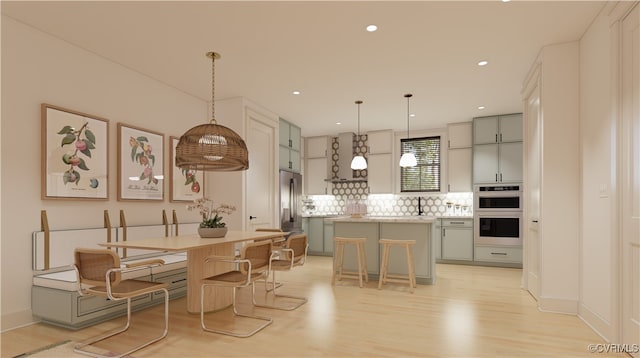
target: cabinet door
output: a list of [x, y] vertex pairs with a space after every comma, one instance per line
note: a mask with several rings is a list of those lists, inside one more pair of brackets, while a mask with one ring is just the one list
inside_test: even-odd
[[442, 251], [441, 247], [442, 241], [442, 232], [441, 221], [440, 219], [436, 219], [432, 225], [432, 234], [434, 245], [435, 256], [438, 260], [442, 258]]
[[319, 137], [305, 137], [305, 158], [311, 158], [328, 157], [328, 146], [329, 140], [328, 142], [329, 137], [325, 136]]
[[290, 130], [291, 148], [296, 151], [300, 152], [301, 148], [301, 131], [300, 127], [298, 127], [292, 124], [290, 124]]
[[392, 193], [392, 169], [393, 161], [392, 154], [370, 154], [368, 158], [368, 179], [369, 193], [374, 194], [383, 194]]
[[323, 218], [319, 218], [309, 218], [309, 229], [307, 234], [308, 238], [308, 252], [312, 253], [319, 254], [323, 253], [324, 249], [324, 235], [323, 231], [324, 227], [323, 222]]
[[500, 116], [500, 127], [499, 142], [518, 142], [523, 140], [523, 119], [522, 114], [513, 114], [511, 115]]
[[376, 131], [368, 132], [367, 134], [369, 150], [369, 154], [383, 154], [392, 153], [393, 143], [393, 130], [384, 130], [382, 131]]
[[460, 228], [443, 226], [442, 235], [442, 259], [459, 260], [464, 260], [469, 261], [473, 260], [473, 231], [468, 228]]
[[467, 122], [463, 123], [455, 123], [447, 125], [448, 135], [448, 148], [470, 148], [472, 145], [472, 122]]
[[290, 163], [289, 153], [290, 151], [288, 147], [283, 146], [279, 146], [279, 168], [282, 169], [287, 170], [291, 170], [289, 161]]
[[290, 165], [290, 170], [297, 173], [300, 173], [301, 169], [301, 159], [300, 152], [293, 149], [289, 151]]
[[448, 179], [449, 183], [448, 192], [472, 192], [472, 177], [471, 173], [472, 169], [472, 148], [463, 148], [461, 149], [448, 149]]
[[498, 179], [498, 144], [486, 144], [482, 145], [475, 145], [473, 149], [473, 183], [495, 183]]
[[498, 117], [482, 117], [480, 118], [475, 118], [473, 121], [473, 128], [474, 144], [498, 143]]
[[309, 158], [304, 161], [306, 163], [304, 176], [306, 195], [323, 195], [327, 194], [327, 186], [328, 182], [326, 180], [328, 177], [328, 162], [327, 158]]
[[523, 178], [523, 168], [522, 164], [523, 158], [522, 147], [522, 142], [514, 142], [512, 143], [506, 143], [500, 144], [500, 163], [499, 161], [500, 172], [499, 181], [504, 182], [522, 182]]
[[286, 120], [280, 119], [279, 126], [279, 143], [281, 146], [290, 147], [290, 131], [289, 124]]

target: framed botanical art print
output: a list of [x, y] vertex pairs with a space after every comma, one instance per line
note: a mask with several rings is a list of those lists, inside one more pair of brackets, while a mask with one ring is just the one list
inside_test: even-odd
[[41, 115], [42, 127], [41, 132], [42, 154], [41, 199], [75, 199], [108, 200], [108, 142], [108, 120], [103, 118], [67, 109], [49, 104], [43, 103], [41, 107]]
[[190, 170], [178, 168], [175, 164], [176, 147], [179, 141], [179, 137], [171, 136], [170, 139], [170, 162], [169, 166], [170, 170], [170, 202], [185, 201], [193, 201], [204, 197], [204, 175], [203, 171]]
[[163, 154], [164, 134], [120, 123], [118, 124], [118, 200], [164, 200], [164, 158]]

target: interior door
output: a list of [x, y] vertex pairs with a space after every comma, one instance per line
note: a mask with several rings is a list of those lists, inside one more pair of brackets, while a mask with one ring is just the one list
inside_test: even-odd
[[540, 237], [539, 233], [540, 201], [540, 145], [541, 141], [540, 132], [540, 101], [539, 88], [537, 85], [529, 97], [526, 101], [526, 141], [525, 160], [526, 184], [524, 193], [525, 197], [525, 222], [523, 226], [526, 230], [524, 244], [525, 263], [525, 276], [526, 288], [537, 301], [540, 293]]
[[258, 113], [247, 109], [246, 119], [247, 129], [247, 145], [249, 153], [249, 167], [246, 178], [247, 183], [245, 200], [246, 210], [245, 230], [254, 231], [258, 228], [276, 228], [280, 226], [275, 218], [277, 198], [277, 165], [275, 161], [276, 150], [275, 135], [276, 129], [269, 119]]
[[[622, 173], [621, 200], [621, 227], [622, 245], [621, 252], [622, 294], [622, 335], [623, 343], [631, 345], [640, 345], [640, 6], [635, 6], [631, 13], [623, 20], [622, 27], [622, 128], [621, 149], [622, 161], [621, 169]], [[633, 357], [639, 357], [640, 353], [634, 352]]]

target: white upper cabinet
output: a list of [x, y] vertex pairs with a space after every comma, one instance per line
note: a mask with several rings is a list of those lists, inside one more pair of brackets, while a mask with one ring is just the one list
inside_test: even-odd
[[473, 143], [472, 142], [472, 122], [464, 122], [460, 123], [454, 123], [448, 124], [447, 128], [448, 134], [448, 148], [452, 149], [459, 148], [471, 148]]
[[388, 194], [393, 192], [393, 142], [394, 136], [392, 130], [368, 131], [367, 136], [369, 149], [368, 160], [368, 185], [370, 194]]
[[473, 122], [462, 122], [460, 123], [452, 123], [447, 125], [448, 143], [448, 157], [447, 164], [448, 192], [472, 192], [472, 166]]
[[331, 147], [330, 143], [331, 139], [329, 136], [319, 136], [315, 137], [305, 137], [305, 158], [315, 158], [328, 157]]
[[381, 130], [379, 131], [375, 131], [367, 132], [368, 143], [369, 149], [369, 153], [371, 154], [392, 153], [393, 145], [393, 130]]

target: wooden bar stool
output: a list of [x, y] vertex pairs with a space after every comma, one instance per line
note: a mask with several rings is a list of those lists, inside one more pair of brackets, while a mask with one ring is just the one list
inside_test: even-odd
[[[382, 288], [383, 283], [390, 282], [403, 282], [409, 281], [410, 288], [410, 292], [413, 293], [416, 286], [415, 270], [414, 267], [413, 250], [416, 240], [402, 240], [380, 239], [379, 243], [383, 245], [383, 251], [379, 279], [378, 289]], [[389, 275], [387, 272], [388, 269], [389, 253], [391, 246], [404, 246], [406, 250], [408, 270], [408, 275]]]
[[[358, 278], [360, 287], [363, 287], [363, 276], [366, 283], [368, 280], [368, 273], [366, 261], [365, 246], [366, 238], [358, 238], [334, 237], [334, 241], [335, 245], [333, 266], [332, 281], [332, 285], [335, 285], [336, 271], [338, 274], [338, 280], [341, 280], [343, 276], [351, 278]], [[356, 249], [358, 269], [358, 272], [347, 271], [343, 271], [344, 249], [346, 244], [353, 244]]]

